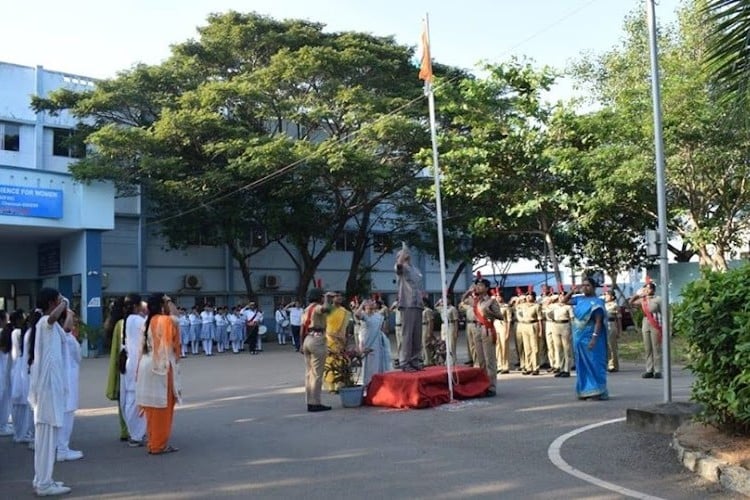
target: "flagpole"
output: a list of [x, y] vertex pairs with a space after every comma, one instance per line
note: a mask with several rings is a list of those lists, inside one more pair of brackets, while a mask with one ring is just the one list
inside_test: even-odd
[[[441, 330], [444, 334], [446, 345], [446, 364], [450, 402], [454, 401], [452, 369], [453, 361], [451, 356], [452, 350], [452, 336], [449, 330], [447, 291], [447, 281], [443, 229], [442, 207], [440, 185], [440, 175], [437, 139], [434, 94], [432, 87], [432, 74], [425, 82], [424, 92], [428, 99], [429, 117], [433, 159], [433, 167], [435, 194], [439, 260], [441, 280], [441, 297], [442, 301], [441, 314]], [[428, 45], [423, 50], [427, 50], [429, 46], [429, 15], [425, 14], [425, 30]]]
[[660, 84], [658, 61], [658, 50], [655, 7], [655, 0], [647, 0], [647, 15], [649, 27], [653, 112], [657, 191], [657, 202], [659, 242], [660, 281], [662, 328], [662, 369], [664, 384], [663, 391], [665, 404], [672, 401], [671, 355], [669, 315], [669, 271], [667, 249], [668, 234], [665, 177], [665, 163], [663, 147]]

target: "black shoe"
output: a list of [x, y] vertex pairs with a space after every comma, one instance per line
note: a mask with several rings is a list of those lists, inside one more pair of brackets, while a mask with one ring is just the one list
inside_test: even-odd
[[568, 378], [570, 377], [570, 373], [568, 372], [560, 372], [559, 376], [562, 378]]
[[525, 370], [521, 373], [524, 375], [529, 375], [532, 373], [529, 371]]
[[484, 393], [484, 397], [495, 397], [496, 395], [496, 391], [493, 389], [486, 389], [488, 390]]
[[657, 379], [661, 379], [662, 378], [662, 374], [659, 372], [655, 372], [653, 376], [653, 378]]
[[620, 371], [619, 370], [615, 368], [610, 368], [609, 367], [608, 372], [612, 373]]
[[323, 405], [317, 404], [319, 405], [309, 405], [308, 403], [307, 407], [307, 411], [310, 412], [316, 412], [327, 411], [333, 409], [329, 406]]
[[563, 372], [559, 372], [555, 374], [554, 377], [557, 378], [561, 377]]
[[498, 373], [504, 374], [508, 374], [511, 372], [508, 370], [503, 370]]
[[464, 365], [469, 366], [473, 366], [473, 362], [474, 361], [470, 360], [466, 362], [465, 361]]
[[535, 370], [531, 372], [532, 373], [530, 374], [535, 376], [540, 374], [539, 370]]
[[647, 379], [654, 378], [654, 373], [652, 372], [644, 372], [641, 376], [641, 378]]

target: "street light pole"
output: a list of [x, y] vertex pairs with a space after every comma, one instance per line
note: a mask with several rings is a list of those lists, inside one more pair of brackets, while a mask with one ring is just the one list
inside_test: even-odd
[[669, 312], [669, 275], [667, 251], [667, 217], [665, 171], [665, 163], [663, 147], [660, 83], [659, 71], [655, 6], [655, 0], [646, 0], [650, 47], [653, 112], [656, 170], [659, 247], [660, 288], [661, 300], [662, 336], [662, 369], [664, 384], [664, 403], [671, 403], [672, 395], [671, 364]]

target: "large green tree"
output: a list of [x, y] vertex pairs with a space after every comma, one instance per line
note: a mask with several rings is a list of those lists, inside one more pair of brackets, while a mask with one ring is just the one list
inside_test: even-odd
[[[677, 25], [663, 28], [659, 39], [660, 53], [669, 216], [669, 227], [700, 259], [701, 265], [723, 270], [731, 249], [739, 243], [739, 237], [750, 228], [747, 211], [750, 206], [750, 192], [746, 180], [750, 174], [748, 162], [747, 124], [734, 118], [747, 113], [737, 113], [736, 104], [724, 102], [702, 64], [706, 48], [706, 38], [713, 26], [701, 11], [702, 1], [686, 2], [680, 13]], [[633, 167], [653, 174], [653, 155], [644, 153], [653, 150], [647, 30], [641, 11], [625, 19], [625, 39], [621, 45], [596, 58], [585, 60], [577, 67], [578, 75], [591, 86], [598, 103], [610, 111], [623, 128], [620, 134], [621, 144], [634, 146]]]
[[[463, 206], [468, 215], [467, 224], [474, 241], [488, 244], [486, 248], [475, 248], [476, 255], [507, 260], [536, 256], [541, 262], [549, 254], [557, 282], [562, 282], [557, 246], [567, 240], [561, 234], [569, 213], [561, 201], [566, 194], [559, 187], [568, 181], [552, 168], [550, 158], [544, 153], [550, 145], [548, 127], [553, 107], [544, 102], [543, 94], [554, 81], [554, 73], [548, 68], [536, 69], [529, 64], [513, 60], [507, 63], [485, 66], [487, 76], [480, 78], [466, 78], [454, 85], [443, 85], [437, 95], [441, 108], [441, 131], [440, 138], [442, 170], [446, 196], [454, 206]], [[513, 244], [498, 245], [497, 237]]]
[[420, 95], [410, 48], [398, 45], [391, 39], [359, 33], [325, 33], [322, 25], [303, 21], [278, 21], [255, 14], [228, 13], [211, 15], [197, 38], [175, 46], [169, 59], [158, 66], [138, 66], [98, 85], [95, 90], [81, 94], [62, 91], [35, 102], [37, 109], [55, 112], [68, 108], [86, 123], [85, 132], [95, 152], [72, 169], [78, 179], [113, 179], [124, 193], [136, 186], [147, 192], [150, 219], [174, 247], [193, 244], [198, 233], [203, 244], [227, 246], [240, 267], [248, 295], [254, 295], [250, 257], [272, 242], [280, 243], [299, 271], [298, 295], [303, 296], [318, 267], [347, 230], [363, 229], [355, 246], [348, 288], [362, 281], [362, 256], [372, 241], [367, 235], [373, 209], [387, 200], [397, 205], [419, 170], [412, 157], [429, 140], [419, 107], [405, 105]]

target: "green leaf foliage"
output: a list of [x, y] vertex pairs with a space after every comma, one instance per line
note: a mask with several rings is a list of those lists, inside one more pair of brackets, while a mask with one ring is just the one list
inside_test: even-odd
[[704, 406], [703, 420], [731, 432], [750, 434], [750, 289], [747, 285], [750, 281], [750, 264], [723, 273], [707, 271], [702, 278], [690, 284], [682, 290], [682, 302], [674, 307], [674, 332], [687, 339], [689, 356], [688, 367], [696, 376], [692, 389], [692, 398]]

